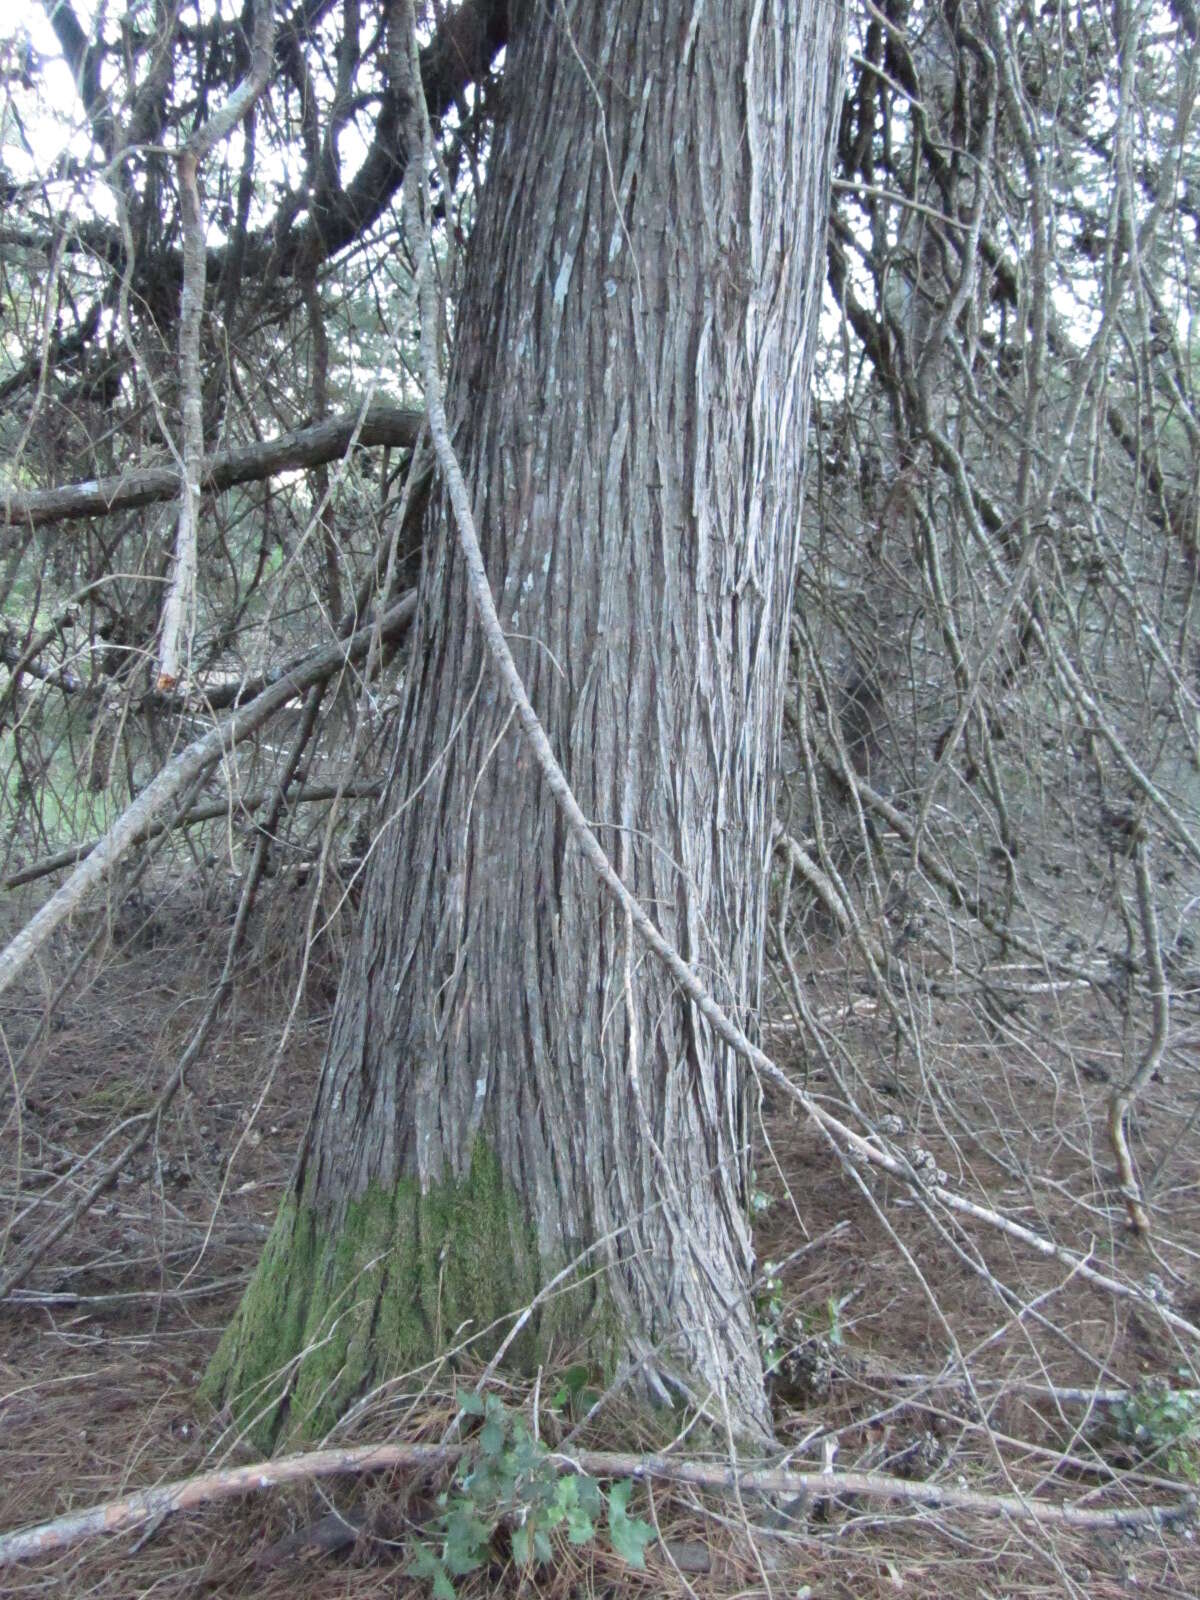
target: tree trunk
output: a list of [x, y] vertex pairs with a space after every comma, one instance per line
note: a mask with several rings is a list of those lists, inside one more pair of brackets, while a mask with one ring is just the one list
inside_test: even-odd
[[[829, 136], [839, 74], [841, 13], [837, 0], [723, 0], [723, 4], [572, 3], [518, 6], [489, 177], [471, 242], [448, 400], [500, 616], [553, 747], [619, 871], [721, 1002], [746, 1026], [756, 1007], [790, 601], [799, 537], [809, 375], [820, 296]], [[578, 1257], [579, 1265], [536, 1309], [505, 1358], [530, 1365], [582, 1347], [608, 1372], [634, 1358], [653, 1390], [681, 1393], [752, 1432], [768, 1427], [750, 1283], [753, 1253], [746, 1211], [748, 1116], [739, 1065], [636, 943], [566, 835], [484, 654], [445, 500], [432, 501], [413, 652], [359, 935], [346, 965], [315, 1110], [289, 1202], [209, 1376], [210, 1391], [295, 1432], [320, 1429], [366, 1389], [468, 1338], [486, 1355], [541, 1286]]]

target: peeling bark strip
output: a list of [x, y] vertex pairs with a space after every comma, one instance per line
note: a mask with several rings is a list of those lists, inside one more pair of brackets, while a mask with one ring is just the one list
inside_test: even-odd
[[[289, 471], [311, 468], [341, 458], [354, 446], [409, 448], [416, 444], [422, 421], [421, 413], [376, 399], [364, 410], [358, 409], [262, 443], [243, 445], [203, 457], [199, 475], [201, 492], [215, 492]], [[179, 492], [179, 470], [173, 466], [143, 469], [113, 477], [40, 491], [21, 492], [0, 487], [0, 524], [36, 526], [60, 521], [100, 517], [170, 499]]]
[[[567, 779], [625, 880], [730, 1013], [749, 1026], [757, 995], [788, 613], [799, 532], [808, 378], [817, 309], [830, 124], [840, 57], [840, 10], [835, 3], [620, 4], [520, 6], [509, 51], [507, 104], [470, 253], [448, 401], [498, 611], [529, 695]], [[510, 1288], [509, 1308], [594, 1240], [611, 1237], [604, 1275], [554, 1301], [554, 1326], [607, 1361], [633, 1351], [660, 1389], [674, 1385], [754, 1431], [766, 1427], [744, 1204], [745, 1110], [734, 1052], [641, 949], [567, 831], [491, 670], [443, 493], [431, 505], [413, 661], [386, 808], [396, 818], [377, 850], [358, 942], [347, 964], [320, 1093], [289, 1209], [212, 1371], [212, 1391], [235, 1396], [319, 1344], [294, 1377], [289, 1426], [317, 1427], [365, 1385], [422, 1358], [465, 1315], [477, 1330]], [[531, 1360], [553, 1331], [540, 1313], [512, 1354]]]

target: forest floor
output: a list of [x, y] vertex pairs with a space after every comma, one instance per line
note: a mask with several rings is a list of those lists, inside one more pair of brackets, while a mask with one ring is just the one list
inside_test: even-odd
[[[791, 1108], [767, 1106], [756, 1178], [764, 1338], [792, 1353], [775, 1385], [777, 1435], [798, 1467], [838, 1466], [1106, 1506], [1174, 1503], [1200, 1460], [1196, 1413], [1154, 1413], [1157, 1378], [1178, 1385], [1195, 1358], [1152, 1313], [1100, 1293], [1066, 1268], [984, 1229], [953, 1235], [901, 1187], [845, 1169]], [[202, 1059], [117, 1182], [0, 1308], [0, 1531], [41, 1521], [157, 1483], [253, 1457], [197, 1400], [197, 1382], [260, 1251], [303, 1132], [330, 1015], [334, 961], [310, 976], [300, 1002], [286, 905], [261, 927], [256, 978], [241, 985]], [[1137, 1151], [1148, 1167], [1161, 1163], [1155, 1215], [1168, 1223], [1156, 1257], [1129, 1240], [1104, 1129], [1105, 1098], [1118, 1064], [1099, 1017], [1048, 1015], [1046, 1032], [1071, 1033], [1070, 1056], [987, 1047], [945, 1007], [932, 1056], [907, 1061], [874, 1005], [813, 986], [859, 1074], [855, 1094], [894, 1114], [964, 1192], [1139, 1282], [1155, 1271], [1179, 1314], [1200, 1322], [1200, 1141], [1190, 1133], [1187, 1081], [1158, 1083], [1137, 1110]], [[644, 1572], [625, 1565], [601, 1538], [522, 1578], [509, 1560], [461, 1582], [459, 1594], [778, 1596], [1008, 1600], [1028, 1596], [1200, 1596], [1200, 1555], [1191, 1525], [1073, 1531], [884, 1501], [816, 1502], [784, 1520], [745, 1500], [658, 1487], [652, 1511], [665, 1544], [651, 1543]], [[150, 907], [119, 955], [85, 971], [36, 1041], [56, 979], [49, 972], [6, 999], [2, 1030], [9, 1068], [28, 1046], [19, 1116], [7, 1098], [0, 1147], [0, 1264], [9, 1267], [127, 1139], [169, 1073], [218, 973], [224, 933], [199, 906]], [[2, 1571], [3, 1595], [367, 1597], [427, 1592], [406, 1570], [405, 1526], [428, 1502], [429, 1485], [387, 1474], [254, 1493]], [[408, 1408], [405, 1438], [437, 1438], [453, 1406], [451, 1384]], [[1097, 1390], [1140, 1384], [1126, 1409], [1053, 1398], [1052, 1386]], [[340, 1444], [397, 1436], [396, 1406], [359, 1416]], [[613, 1414], [593, 1424], [594, 1448], [629, 1448], [635, 1420]], [[361, 1529], [339, 1549], [317, 1548], [332, 1506]], [[788, 1064], [786, 1018], [767, 1037]], [[1149, 1422], [1148, 1444], [1120, 1438], [1140, 1418]], [[53, 1181], [90, 1150], [84, 1169], [64, 1188]], [[809, 1087], [836, 1100], [829, 1078], [814, 1070]], [[529, 1407], [531, 1395], [507, 1392], [508, 1405]], [[55, 952], [60, 973], [75, 946]]]

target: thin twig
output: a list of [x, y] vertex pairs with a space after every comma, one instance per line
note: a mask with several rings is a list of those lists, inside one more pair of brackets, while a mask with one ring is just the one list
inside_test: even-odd
[[199, 164], [251, 109], [269, 82], [273, 62], [275, 23], [273, 0], [256, 0], [249, 70], [225, 103], [191, 134], [176, 158], [183, 241], [183, 280], [180, 305], [179, 354], [181, 400], [182, 450], [179, 512], [172, 573], [164, 603], [160, 641], [158, 688], [172, 690], [190, 663], [199, 559], [199, 513], [204, 442], [200, 348], [207, 264], [198, 179]]
[[1138, 903], [1146, 962], [1149, 970], [1152, 1008], [1152, 1033], [1138, 1070], [1128, 1084], [1111, 1096], [1108, 1111], [1108, 1131], [1116, 1162], [1131, 1229], [1142, 1238], [1150, 1235], [1150, 1220], [1135, 1172], [1126, 1134], [1128, 1117], [1138, 1096], [1158, 1068], [1168, 1040], [1169, 1024], [1169, 991], [1164, 968], [1145, 830], [1139, 823], [1134, 846], [1134, 860]]

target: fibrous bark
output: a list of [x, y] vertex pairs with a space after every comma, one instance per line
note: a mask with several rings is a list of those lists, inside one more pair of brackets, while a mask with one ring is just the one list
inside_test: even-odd
[[[756, 1005], [788, 614], [798, 545], [808, 377], [819, 292], [830, 117], [838, 73], [841, 13], [833, 2], [642, 6], [520, 7], [509, 52], [507, 103], [471, 248], [449, 400], [495, 598], [529, 692], [569, 781], [623, 876], [730, 1013], [747, 1023]], [[589, 1251], [568, 1290], [540, 1305], [510, 1356], [552, 1358], [556, 1340], [588, 1338], [599, 1365], [635, 1357], [658, 1392], [676, 1388], [751, 1431], [766, 1428], [745, 1205], [747, 1104], [733, 1054], [641, 951], [567, 834], [495, 682], [465, 592], [463, 567], [441, 494], [431, 504], [411, 671], [359, 936], [344, 975], [318, 1099], [295, 1181], [261, 1268], [210, 1372], [210, 1388], [280, 1422], [283, 1386], [291, 1427], [318, 1428], [365, 1388], [469, 1333], [493, 1349], [514, 1313], [564, 1264]]]

